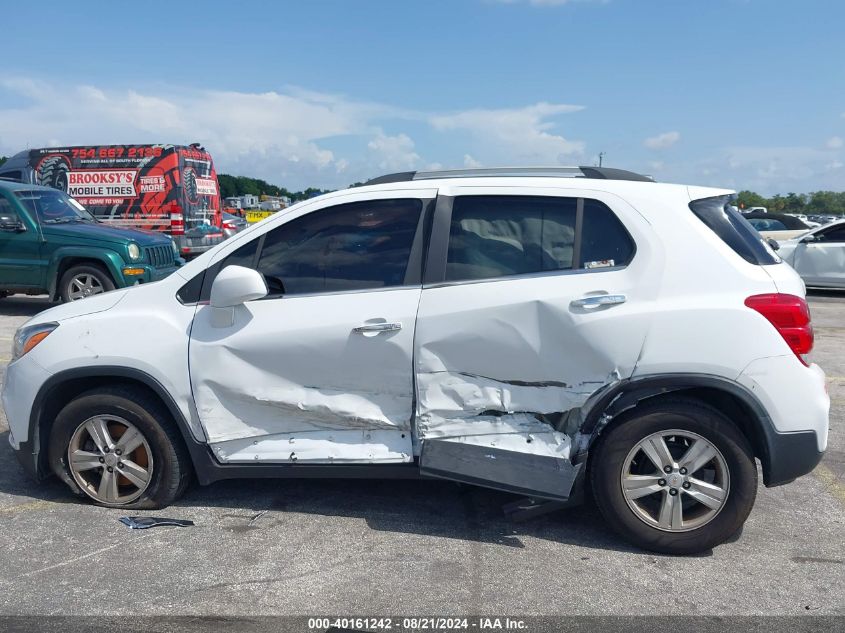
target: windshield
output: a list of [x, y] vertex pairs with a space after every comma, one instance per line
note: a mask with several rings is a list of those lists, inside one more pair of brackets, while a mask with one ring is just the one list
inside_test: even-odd
[[79, 202], [59, 190], [24, 190], [14, 192], [18, 198], [31, 213], [38, 218], [39, 222], [43, 224], [53, 224], [73, 222], [97, 222], [94, 218]]

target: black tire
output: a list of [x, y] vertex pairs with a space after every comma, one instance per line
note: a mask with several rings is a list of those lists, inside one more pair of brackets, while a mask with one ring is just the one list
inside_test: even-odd
[[83, 275], [90, 275], [94, 277], [102, 288], [102, 292], [107, 292], [115, 289], [115, 284], [108, 272], [103, 267], [96, 264], [81, 264], [70, 267], [62, 276], [59, 282], [59, 296], [63, 302], [68, 302], [82, 297], [72, 297], [71, 282], [74, 278]]
[[[190, 481], [191, 463], [179, 431], [166, 410], [159, 402], [143, 391], [129, 387], [118, 386], [92, 390], [82, 394], [65, 406], [58, 415], [51, 431], [49, 447], [49, 462], [52, 469], [76, 494], [88, 497], [93, 503], [107, 507], [138, 509], [158, 509], [169, 505], [182, 495]], [[151, 451], [153, 467], [148, 486], [138, 498], [126, 503], [110, 503], [100, 500], [83, 490], [75, 480], [68, 466], [68, 451], [71, 439], [78, 428], [94, 416], [118, 416], [128, 421], [140, 431]]]
[[63, 156], [52, 156], [43, 161], [38, 168], [38, 180], [39, 184], [61, 190], [67, 192], [68, 188], [68, 178], [69, 166], [66, 160]]
[[[757, 488], [757, 470], [749, 441], [735, 425], [721, 412], [699, 401], [690, 399], [664, 399], [650, 403], [646, 403], [622, 415], [599, 439], [591, 455], [589, 471], [595, 501], [606, 520], [627, 540], [644, 549], [667, 554], [692, 554], [704, 552], [729, 539], [742, 527], [754, 504]], [[730, 484], [726, 499], [715, 517], [697, 528], [681, 532], [665, 531], [644, 522], [629, 505], [623, 493], [621, 480], [627, 457], [636, 445], [652, 434], [671, 429], [694, 433], [705, 439], [719, 450], [728, 469]]]

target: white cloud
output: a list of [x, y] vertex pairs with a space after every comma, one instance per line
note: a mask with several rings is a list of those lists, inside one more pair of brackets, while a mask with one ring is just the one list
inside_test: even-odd
[[479, 168], [483, 166], [481, 162], [477, 160], [470, 155], [466, 153], [463, 158], [463, 164], [465, 168]]
[[438, 131], [460, 131], [468, 133], [472, 140], [472, 147], [477, 148], [487, 157], [512, 164], [558, 164], [567, 157], [582, 155], [586, 144], [581, 141], [572, 141], [550, 131], [555, 125], [550, 119], [555, 116], [582, 110], [583, 106], [541, 102], [530, 106], [512, 109], [476, 109], [445, 115], [430, 116], [429, 122]]
[[410, 170], [415, 168], [420, 160], [420, 156], [414, 151], [415, 144], [412, 139], [403, 133], [393, 136], [389, 136], [380, 131], [377, 136], [368, 143], [368, 147], [378, 160], [378, 165], [381, 170], [394, 171]]
[[645, 139], [643, 143], [644, 146], [650, 149], [657, 150], [667, 149], [677, 143], [680, 139], [680, 133], [676, 131], [670, 131], [651, 137]]
[[[116, 89], [14, 78], [0, 79], [0, 154], [8, 155], [28, 147], [119, 143], [200, 142], [213, 153], [219, 171], [254, 176], [295, 189], [309, 186], [340, 187], [385, 171], [413, 169], [436, 162], [446, 164], [464, 162], [522, 164], [557, 163], [564, 157], [582, 154], [584, 142], [569, 140], [554, 132], [554, 117], [580, 110], [582, 106], [542, 103], [511, 109], [476, 109], [445, 114], [410, 111], [383, 104], [356, 100], [344, 96], [295, 88], [260, 93], [187, 89], [171, 86], [154, 89]], [[465, 135], [465, 146], [453, 157], [439, 155], [422, 158], [413, 139], [406, 131], [384, 132], [385, 126], [404, 123], [423, 129], [414, 133], [452, 132]], [[2, 95], [11, 96], [16, 107], [2, 105]]]
[[838, 149], [842, 148], [844, 143], [842, 138], [837, 136], [833, 136], [827, 140], [825, 144], [826, 148], [831, 149]]

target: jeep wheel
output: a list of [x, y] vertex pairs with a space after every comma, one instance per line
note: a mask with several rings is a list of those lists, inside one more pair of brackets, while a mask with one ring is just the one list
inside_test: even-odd
[[139, 509], [156, 509], [172, 503], [185, 489], [189, 480], [190, 464], [180, 436], [166, 411], [158, 403], [143, 392], [127, 388], [114, 388], [87, 392], [71, 402], [58, 415], [51, 434], [49, 457], [52, 470], [76, 492], [82, 492], [101, 506]]
[[60, 295], [63, 302], [73, 301], [115, 289], [115, 285], [108, 273], [101, 267], [94, 265], [79, 265], [69, 268], [63, 275], [60, 282]]
[[622, 416], [600, 440], [591, 461], [590, 473], [596, 502], [603, 515], [625, 538], [645, 549], [672, 554], [689, 554], [704, 551], [729, 539], [744, 523], [753, 505], [757, 487], [757, 474], [752, 451], [747, 440], [732, 422], [717, 410], [696, 401], [679, 399], [645, 404]]

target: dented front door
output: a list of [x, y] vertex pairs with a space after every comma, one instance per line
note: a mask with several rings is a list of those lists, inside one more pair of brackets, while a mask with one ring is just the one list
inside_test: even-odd
[[637, 237], [644, 239], [645, 220], [620, 200], [593, 192], [581, 194], [539, 188], [527, 197], [523, 187], [509, 195], [507, 189], [454, 188], [439, 199], [427, 276], [418, 313], [415, 358], [418, 397], [416, 435], [423, 473], [553, 498], [566, 498], [580, 466], [571, 463], [583, 403], [596, 391], [632, 374], [648, 326], [639, 308], [648, 298], [648, 278], [654, 254], [637, 248]]
[[199, 306], [191, 332], [190, 357], [191, 380], [198, 413], [215, 455], [221, 462], [319, 463], [323, 464], [401, 462], [412, 460], [410, 425], [413, 412], [412, 354], [416, 312], [421, 290], [413, 252], [421, 252], [421, 217], [426, 200], [406, 194], [400, 199], [371, 200], [349, 195], [344, 202], [293, 219], [268, 232], [254, 254], [249, 244], [234, 252], [231, 263], [246, 264], [248, 259], [268, 280], [271, 296], [236, 307], [233, 318], [221, 320], [211, 305]]

